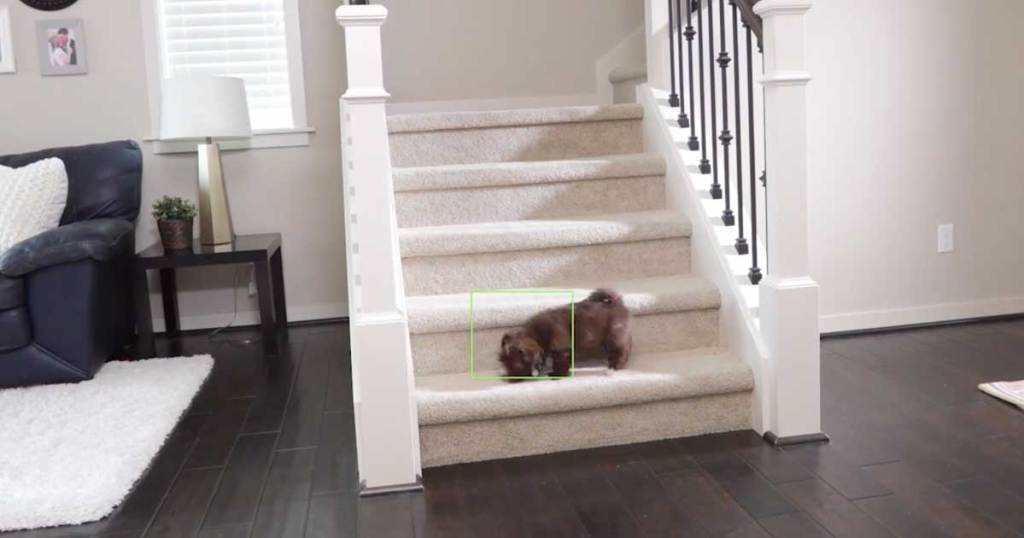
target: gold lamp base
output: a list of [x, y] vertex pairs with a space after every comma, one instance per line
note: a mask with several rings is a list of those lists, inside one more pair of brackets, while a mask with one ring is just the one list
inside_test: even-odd
[[198, 162], [199, 211], [200, 231], [200, 244], [205, 245], [222, 245], [232, 243], [235, 238], [231, 219], [227, 193], [224, 181], [220, 150], [218, 145], [207, 138], [206, 143], [197, 145]]

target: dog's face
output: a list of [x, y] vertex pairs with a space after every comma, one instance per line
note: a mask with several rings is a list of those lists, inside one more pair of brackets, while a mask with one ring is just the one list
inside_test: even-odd
[[505, 366], [506, 375], [516, 377], [534, 377], [543, 375], [544, 362], [544, 352], [540, 345], [533, 339], [526, 336], [520, 329], [505, 334], [502, 339], [499, 361]]

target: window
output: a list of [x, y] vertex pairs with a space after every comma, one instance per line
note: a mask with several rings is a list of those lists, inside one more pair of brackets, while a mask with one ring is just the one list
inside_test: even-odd
[[[254, 139], [240, 143], [235, 147], [264, 147], [308, 144], [303, 84], [298, 19], [298, 0], [145, 0], [144, 21], [153, 31], [146, 32], [151, 101], [155, 130], [158, 126], [161, 81], [176, 75], [198, 73], [238, 77], [245, 81]], [[158, 151], [188, 150], [179, 144], [161, 143]]]

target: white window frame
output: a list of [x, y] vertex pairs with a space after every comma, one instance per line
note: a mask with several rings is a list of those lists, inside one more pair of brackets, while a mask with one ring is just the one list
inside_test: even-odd
[[[221, 148], [227, 150], [309, 146], [309, 136], [316, 131], [308, 125], [302, 54], [302, 46], [299, 11], [299, 0], [283, 0], [286, 31], [292, 111], [294, 128], [254, 130], [252, 139], [220, 142]], [[159, 136], [159, 128], [162, 97], [161, 37], [162, 29], [158, 23], [157, 0], [141, 0], [141, 8], [150, 114], [151, 136], [145, 140], [153, 143], [154, 153], [159, 154], [196, 152], [196, 142], [178, 141], [162, 141]]]

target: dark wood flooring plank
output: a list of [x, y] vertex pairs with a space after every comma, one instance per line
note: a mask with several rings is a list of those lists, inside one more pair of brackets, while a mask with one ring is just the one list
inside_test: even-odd
[[623, 503], [622, 497], [603, 475], [593, 471], [593, 461], [579, 453], [562, 453], [553, 455], [549, 459], [552, 471], [587, 531], [594, 538], [632, 536], [640, 536], [640, 530], [632, 515]]
[[1004, 527], [1020, 534], [1024, 534], [1024, 498], [1005, 489], [988, 479], [980, 478], [945, 485], [955, 497], [965, 504], [969, 505]]
[[777, 484], [810, 479], [814, 477], [813, 473], [796, 457], [792, 453], [774, 448], [766, 443], [755, 447], [740, 449], [735, 452], [740, 458], [759, 472], [772, 483]]
[[938, 524], [919, 514], [895, 495], [875, 497], [852, 501], [860, 508], [887, 527], [896, 535], [902, 538], [933, 538], [951, 536], [942, 530]]
[[649, 467], [654, 474], [663, 474], [698, 468], [697, 463], [684, 447], [674, 440], [666, 440], [632, 446], [632, 452]]
[[721, 488], [703, 471], [699, 469], [657, 476], [659, 481], [667, 493], [667, 499], [675, 504], [678, 509], [700, 523], [702, 527], [715, 536], [727, 535], [732, 532], [738, 531], [755, 523], [748, 513], [727, 493]]
[[770, 535], [776, 538], [827, 538], [833, 536], [826, 529], [805, 514], [801, 513], [790, 513], [782, 515], [759, 519], [761, 526], [767, 530]]
[[186, 469], [224, 465], [246, 419], [252, 400], [248, 398], [225, 400], [218, 403], [212, 414], [205, 422], [199, 433], [197, 443], [185, 465]]
[[717, 535], [721, 538], [770, 538], [770, 536], [764, 528], [755, 522], [744, 525], [725, 534]]
[[280, 431], [288, 405], [288, 401], [302, 358], [302, 344], [297, 342], [290, 342], [278, 357], [269, 357], [259, 359], [266, 361], [265, 381], [257, 392], [243, 429], [243, 433], [259, 433]]
[[[496, 467], [507, 486], [511, 496], [518, 505], [516, 512], [523, 518], [528, 536], [564, 536], [568, 538], [585, 538], [589, 535], [584, 526], [557, 480], [548, 470], [546, 466], [537, 462], [545, 456], [501, 460]], [[609, 461], [618, 461], [610, 452], [603, 452]]]
[[214, 528], [252, 523], [258, 507], [261, 493], [270, 464], [277, 435], [273, 433], [240, 436], [233, 450], [203, 525], [203, 530]]
[[329, 368], [326, 398], [324, 408], [325, 412], [340, 412], [344, 411], [351, 412], [353, 408], [353, 400], [350, 355], [349, 334], [346, 325], [345, 330], [330, 334], [331, 344], [325, 351], [328, 355]]
[[305, 534], [306, 538], [356, 538], [358, 534], [358, 527], [357, 514], [359, 498], [356, 494], [346, 493], [344, 494], [329, 494], [313, 496], [310, 500], [310, 507]]
[[413, 499], [413, 512], [415, 533], [418, 538], [442, 538], [448, 536], [474, 536], [470, 514], [473, 508], [458, 482], [456, 467], [425, 468], [423, 477], [425, 490], [422, 496]]
[[358, 489], [358, 474], [355, 444], [354, 416], [348, 412], [331, 412], [324, 414], [317, 450], [316, 467], [312, 491], [316, 494], [332, 492], [341, 493], [351, 493]]
[[850, 500], [891, 494], [890, 490], [876, 480], [860, 466], [851, 463], [840, 453], [829, 445], [809, 445], [787, 449], [816, 475], [829, 484], [846, 498]]
[[240, 525], [235, 525], [213, 529], [204, 529], [198, 534], [198, 538], [248, 538], [250, 531], [250, 527], [247, 523]]
[[279, 449], [302, 448], [316, 446], [320, 435], [328, 380], [329, 356], [333, 351], [325, 342], [316, 341], [307, 343], [304, 347], [302, 361], [287, 408], [278, 446]]
[[221, 470], [217, 468], [206, 468], [208, 469], [186, 470], [181, 472], [145, 535], [148, 538], [176, 538], [194, 536], [199, 530], [220, 478]]
[[845, 538], [881, 538], [894, 536], [887, 529], [833, 489], [821, 479], [812, 478], [801, 482], [791, 482], [780, 485], [779, 489], [805, 513], [812, 517], [834, 536]]
[[412, 497], [418, 494], [396, 494], [362, 498], [358, 504], [358, 537], [391, 538], [415, 538], [415, 533], [412, 521]]
[[719, 486], [732, 496], [748, 513], [756, 519], [774, 516], [797, 511], [795, 507], [763, 477], [733, 452], [695, 454], [694, 457], [707, 474], [711, 476]]
[[708, 536], [696, 519], [686, 513], [673, 504], [666, 502], [667, 494], [655, 478], [646, 462], [634, 462], [614, 467], [605, 471], [606, 476], [622, 496], [623, 503], [633, 515], [644, 536], [659, 537], [695, 537]]
[[302, 536], [305, 532], [306, 519], [309, 508], [309, 499], [316, 458], [316, 448], [310, 448], [275, 452], [259, 504], [257, 515], [252, 530], [252, 536], [256, 538], [287, 536]]
[[947, 533], [956, 536], [969, 536], [974, 537], [1001, 536], [1005, 533], [993, 522], [981, 513], [964, 504], [939, 484], [931, 479], [925, 472], [906, 463], [900, 462], [870, 467], [868, 471], [878, 480], [894, 491], [895, 495], [909, 508], [924, 518], [935, 522]]

